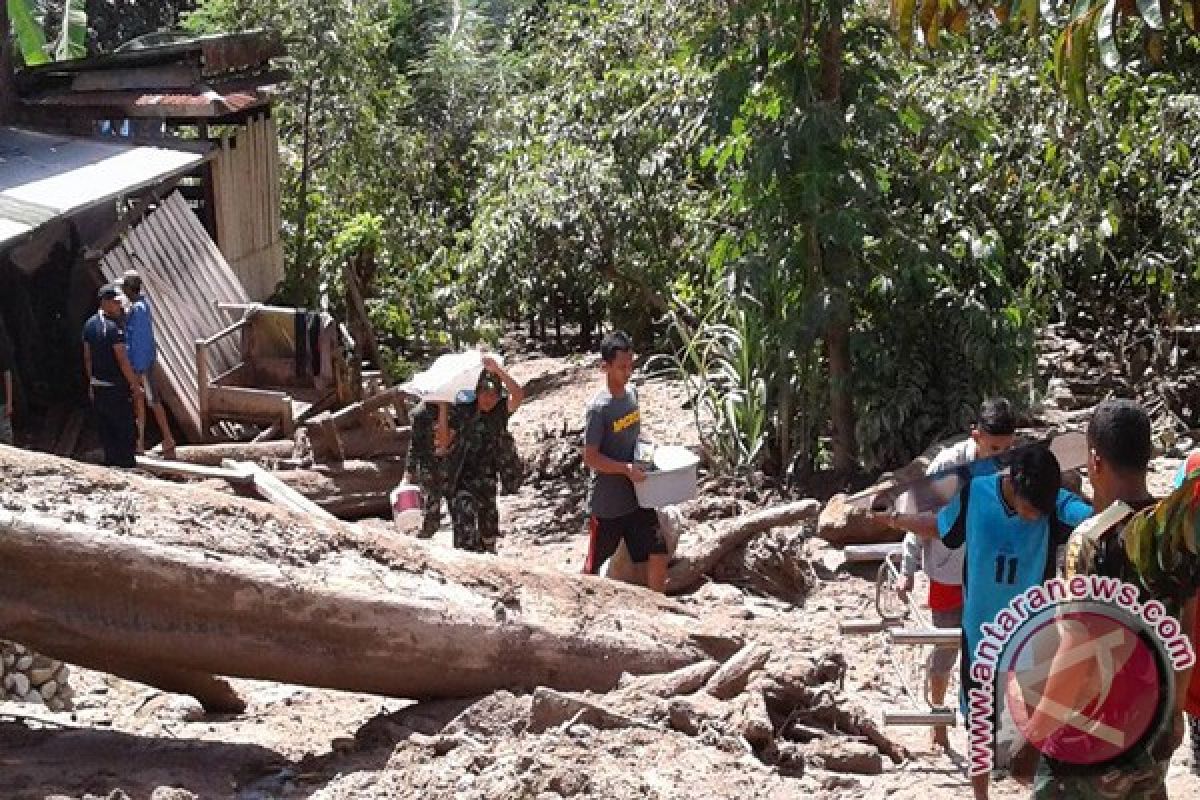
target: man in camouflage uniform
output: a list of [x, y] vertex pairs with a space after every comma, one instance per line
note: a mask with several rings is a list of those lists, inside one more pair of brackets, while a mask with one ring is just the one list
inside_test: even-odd
[[498, 481], [508, 491], [515, 491], [521, 480], [521, 466], [514, 440], [507, 427], [509, 417], [523, 401], [524, 391], [493, 358], [484, 356], [484, 369], [475, 393], [450, 407], [445, 404], [424, 404], [413, 415], [408, 471], [410, 479], [422, 486], [424, 498], [424, 519], [420, 536], [427, 538], [433, 536], [441, 521], [441, 498], [448, 499], [456, 549], [495, 553], [499, 527], [497, 503]]
[[[421, 403], [411, 415], [411, 435], [405, 481], [420, 486], [423, 500], [423, 518], [419, 538], [432, 538], [442, 523], [442, 499], [451, 501], [456, 495], [455, 487], [465, 488], [467, 496], [459, 503], [463, 517], [463, 530], [480, 528], [474, 497], [492, 497], [491, 502], [483, 512], [484, 529], [498, 530], [498, 518], [493, 520], [497, 477], [501, 492], [511, 494], [518, 490], [523, 476], [520, 458], [514, 438], [507, 427], [507, 417], [522, 401], [512, 402], [511, 397], [524, 398], [520, 388], [514, 383], [515, 390], [502, 391], [504, 381], [486, 369], [474, 400], [455, 404], [453, 411], [444, 403]], [[460, 442], [459, 432], [468, 427], [476, 440], [466, 442], [465, 450], [449, 444]], [[441, 427], [446, 431], [446, 442], [440, 449], [435, 445], [441, 412], [447, 415]], [[460, 545], [456, 535], [455, 546], [478, 551], [476, 546]], [[492, 407], [488, 412], [481, 411], [481, 403]], [[489, 536], [492, 546], [490, 551], [494, 553], [494, 536]], [[463, 484], [464, 474], [472, 485]]]
[[439, 410], [444, 404], [422, 402], [411, 414], [411, 438], [408, 452], [405, 482], [415, 484], [421, 488], [423, 504], [422, 526], [418, 534], [419, 538], [432, 538], [440, 526], [442, 514], [442, 502], [448, 491], [448, 465], [445, 453], [439, 454], [434, 442]]
[[[1109, 400], [1098, 406], [1087, 429], [1090, 449], [1088, 472], [1095, 491], [1095, 509], [1102, 510], [1120, 501], [1135, 513], [1107, 529], [1079, 530], [1069, 539], [1064, 566], [1065, 578], [1090, 574], [1115, 577], [1138, 588], [1142, 607], [1152, 599], [1160, 602], [1171, 616], [1183, 621], [1194, 616], [1196, 588], [1200, 578], [1200, 558], [1196, 553], [1197, 516], [1194, 502], [1181, 506], [1177, 494], [1155, 507], [1145, 479], [1152, 449], [1150, 420], [1144, 410], [1130, 400]], [[1191, 670], [1175, 673], [1175, 708], [1167, 709], [1167, 720], [1160, 734], [1123, 755], [1118, 762], [1091, 769], [1062, 764], [1043, 755], [1036, 775], [1033, 796], [1036, 800], [1055, 798], [1083, 800], [1167, 800], [1165, 780], [1172, 753], [1181, 742], [1184, 730], [1183, 717], [1179, 710]], [[1076, 644], [1065, 635], [1060, 648], [1067, 649]]]

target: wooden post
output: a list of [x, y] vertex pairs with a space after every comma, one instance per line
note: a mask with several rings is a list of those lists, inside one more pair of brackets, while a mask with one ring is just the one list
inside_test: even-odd
[[200, 423], [202, 441], [207, 441], [210, 435], [211, 422], [209, 416], [209, 403], [208, 399], [209, 381], [209, 371], [207, 345], [206, 340], [196, 340], [195, 345], [198, 399]]

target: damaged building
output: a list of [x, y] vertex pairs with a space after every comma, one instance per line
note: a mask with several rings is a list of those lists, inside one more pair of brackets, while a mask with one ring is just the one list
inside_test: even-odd
[[356, 399], [361, 383], [341, 356], [346, 340], [330, 318], [267, 305], [284, 276], [278, 143], [270, 108], [275, 87], [286, 74], [272, 63], [284, 52], [280, 40], [261, 31], [183, 39], [141, 48], [136, 41], [114, 53], [23, 69], [17, 76], [18, 102], [14, 126], [0, 128], [0, 343], [12, 356], [17, 399], [14, 420], [18, 444], [67, 456], [91, 449], [79, 330], [94, 311], [96, 289], [131, 268], [141, 274], [155, 308], [159, 356], [155, 373], [179, 440], [194, 443], [262, 431], [290, 434], [298, 420]]

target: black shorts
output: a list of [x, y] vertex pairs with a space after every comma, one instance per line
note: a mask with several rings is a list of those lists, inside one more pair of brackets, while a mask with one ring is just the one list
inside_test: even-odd
[[623, 539], [625, 543], [633, 563], [645, 563], [652, 554], [667, 555], [668, 549], [659, 529], [657, 513], [652, 509], [640, 508], [621, 517], [600, 519], [594, 516], [589, 518], [589, 548], [584, 570], [585, 574], [597, 574], [602, 565], [614, 555]]

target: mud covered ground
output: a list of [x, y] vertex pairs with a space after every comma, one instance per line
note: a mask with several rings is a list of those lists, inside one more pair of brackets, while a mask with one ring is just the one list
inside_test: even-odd
[[[952, 733], [952, 753], [933, 752], [925, 728], [892, 728], [884, 732], [910, 753], [897, 764], [863, 738], [815, 723], [803, 727], [813, 738], [780, 743], [787, 756], [765, 759], [715, 724], [687, 734], [649, 714], [626, 727], [571, 722], [531, 731], [531, 697], [499, 692], [473, 699], [424, 703], [253, 681], [233, 681], [250, 705], [243, 715], [206, 716], [194, 700], [80, 668], [73, 673], [77, 710], [58, 715], [24, 705], [0, 704], [0, 798], [306, 798], [466, 798], [552, 800], [556, 798], [913, 798], [945, 800], [970, 796], [964, 770], [965, 736], [961, 728]], [[911, 662], [913, 653], [893, 651], [882, 634], [844, 638], [837, 633], [838, 620], [863, 614], [875, 592], [873, 568], [827, 570], [826, 552], [804, 528], [774, 532], [727, 560], [715, 581], [680, 599], [685, 608], [782, 656], [842, 657], [846, 675], [822, 688], [839, 708], [853, 708], [878, 721], [883, 708], [909, 705], [894, 666]], [[586, 478], [576, 449], [586, 399], [599, 385], [599, 374], [589, 362], [544, 359], [518, 365], [520, 378], [542, 380], [535, 398], [513, 418], [514, 431], [532, 474], [518, 494], [503, 498], [501, 555], [577, 573], [585, 556], [582, 502]], [[203, 547], [295, 564], [324, 562], [360, 544], [344, 536], [316, 542], [285, 528], [255, 537], [255, 525], [281, 525], [274, 516], [232, 522], [221, 495], [213, 493], [211, 518], [181, 520], [181, 528], [204, 530]], [[9, 505], [118, 530], [135, 531], [138, 508], [95, 504], [96, 478], [54, 471], [5, 479]], [[649, 382], [640, 388], [645, 430], [658, 442], [698, 443], [681, 387]], [[752, 486], [724, 484], [704, 478], [704, 495], [685, 510], [693, 521], [729, 517], [772, 499]], [[1200, 780], [1192, 777], [1185, 747], [1175, 757], [1169, 784], [1173, 797], [1200, 797]], [[757, 581], [750, 572], [786, 558], [796, 564], [791, 583]], [[994, 798], [1026, 797], [1029, 791], [1006, 779], [994, 786]], [[449, 547], [449, 531], [443, 529], [428, 547]], [[393, 535], [388, 523], [366, 526], [377, 536]], [[1156, 480], [1164, 481], [1174, 462], [1160, 461]]]

